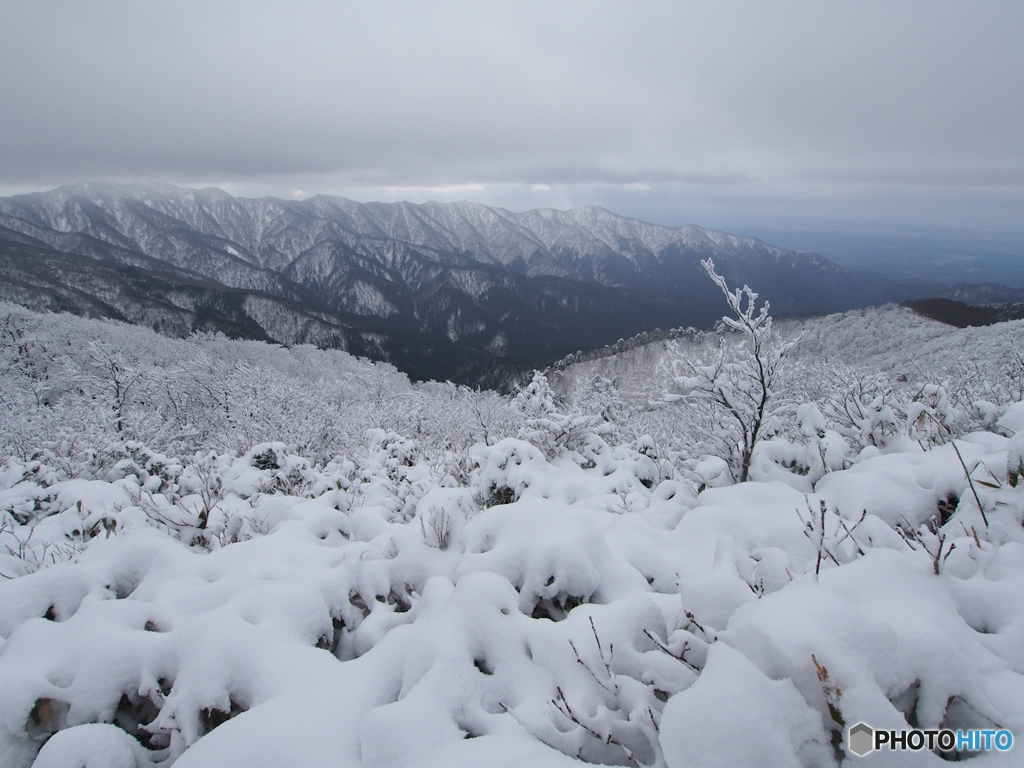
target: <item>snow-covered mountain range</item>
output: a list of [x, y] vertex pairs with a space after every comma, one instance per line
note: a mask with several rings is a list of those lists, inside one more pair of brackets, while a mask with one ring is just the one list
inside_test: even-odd
[[700, 260], [712, 256], [731, 283], [748, 282], [769, 298], [776, 313], [820, 313], [951, 291], [920, 283], [894, 282], [846, 270], [820, 256], [787, 251], [756, 240], [690, 226], [670, 228], [622, 217], [597, 207], [518, 213], [474, 203], [360, 203], [327, 195], [298, 200], [236, 198], [219, 189], [190, 190], [167, 185], [84, 184], [0, 199], [0, 297], [36, 308], [123, 319], [180, 337], [201, 329], [220, 330], [232, 336], [334, 347], [393, 362], [417, 377], [476, 381], [503, 362], [528, 366], [658, 327], [707, 326], [723, 313], [722, 299], [701, 271]]

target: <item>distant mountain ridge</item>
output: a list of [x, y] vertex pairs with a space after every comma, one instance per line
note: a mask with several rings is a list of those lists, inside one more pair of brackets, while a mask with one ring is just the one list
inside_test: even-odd
[[781, 313], [821, 313], [936, 294], [923, 283], [894, 282], [844, 269], [822, 257], [773, 247], [757, 240], [690, 226], [671, 228], [622, 217], [598, 207], [517, 213], [476, 203], [359, 203], [330, 195], [298, 200], [236, 198], [221, 190], [92, 182], [0, 199], [0, 296], [29, 306], [124, 319], [179, 336], [204, 328], [244, 337], [336, 347], [392, 362], [416, 377], [481, 382], [505, 367], [541, 364], [578, 349], [598, 346], [657, 327], [710, 324], [723, 313], [724, 303], [699, 266], [709, 256], [732, 283], [753, 285]]

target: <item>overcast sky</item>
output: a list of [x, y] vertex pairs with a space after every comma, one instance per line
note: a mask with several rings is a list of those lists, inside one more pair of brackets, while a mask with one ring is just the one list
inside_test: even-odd
[[472, 199], [518, 209], [600, 204], [619, 212], [669, 224], [697, 223], [731, 230], [879, 225], [1024, 231], [1024, 2], [976, 0], [628, 1], [326, 2], [224, 2], [194, 0], [4, 0], [0, 13], [0, 195], [85, 179], [160, 180], [194, 186], [219, 185], [236, 194], [293, 197], [327, 191], [360, 199]]

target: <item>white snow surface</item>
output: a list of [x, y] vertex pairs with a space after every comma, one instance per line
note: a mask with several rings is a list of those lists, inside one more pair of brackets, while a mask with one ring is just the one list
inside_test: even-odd
[[[251, 766], [565, 765], [571, 758], [628, 765], [832, 765], [841, 754], [830, 747], [831, 718], [815, 661], [827, 670], [845, 720], [896, 728], [910, 718], [931, 729], [960, 719], [1024, 732], [1024, 495], [1015, 489], [980, 488], [991, 522], [985, 529], [950, 447], [878, 456], [834, 473], [809, 496], [781, 482], [748, 483], [691, 494], [669, 480], [647, 489], [641, 455], [605, 445], [590, 469], [568, 459], [549, 459], [527, 442], [510, 439], [475, 449], [473, 473], [465, 486], [440, 486], [423, 465], [368, 474], [336, 467], [319, 471], [322, 492], [312, 498], [253, 491], [272, 470], [253, 468], [253, 455], [236, 459], [223, 473], [227, 493], [208, 524], [218, 535], [212, 546], [187, 545], [179, 529], [156, 525], [130, 491], [146, 481], [134, 474], [116, 482], [65, 480], [46, 489], [64, 509], [37, 524], [49, 534], [81, 531], [90, 515], [106, 515], [115, 531], [86, 540], [76, 557], [0, 583], [0, 763], [6, 766], [134, 765]], [[889, 497], [895, 478], [910, 473], [910, 484], [960, 494], [960, 506], [939, 531], [953, 548], [936, 572], [929, 552], [896, 534]], [[817, 541], [804, 533], [820, 498], [829, 506], [824, 532], [837, 558], [815, 571]], [[1007, 439], [994, 436], [959, 444], [967, 462], [998, 466]], [[487, 507], [481, 502], [498, 487], [512, 488], [519, 500]], [[862, 505], [870, 511], [843, 543], [838, 517], [854, 518]], [[259, 517], [266, 533], [233, 540], [222, 532], [253, 524]], [[903, 513], [920, 519], [927, 506], [910, 492]], [[22, 480], [5, 493], [31, 495], [33, 483]]]

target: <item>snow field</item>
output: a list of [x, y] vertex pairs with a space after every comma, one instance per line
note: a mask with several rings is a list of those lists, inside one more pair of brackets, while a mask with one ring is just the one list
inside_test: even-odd
[[[52, 510], [35, 528], [40, 540], [80, 547], [74, 557], [0, 583], [0, 763], [14, 767], [87, 765], [272, 766], [568, 765], [570, 758], [623, 765], [827, 766], [845, 758], [840, 723], [868, 722], [877, 727], [1000, 727], [1024, 734], [1024, 493], [1007, 483], [1007, 437], [983, 432], [956, 442], [974, 475], [999, 481], [977, 487], [990, 522], [986, 529], [952, 446], [875, 455], [824, 476], [811, 494], [775, 480], [708, 489], [698, 496], [679, 480], [657, 480], [657, 462], [629, 445], [612, 447], [593, 434], [583, 450], [552, 456], [517, 438], [475, 447], [464, 484], [417, 460], [410, 441], [380, 432], [370, 456], [321, 468], [268, 443], [234, 459], [218, 457], [219, 496], [200, 528], [194, 463], [176, 470], [177, 497], [136, 464], [122, 479], [40, 481], [40, 470], [7, 462], [4, 503], [16, 507], [44, 497]], [[940, 764], [933, 753], [878, 753], [864, 764]], [[299, 468], [307, 493], [269, 492], [275, 476]], [[959, 499], [944, 524], [926, 520], [950, 494]], [[891, 496], [901, 477], [906, 491], [895, 506]]]

